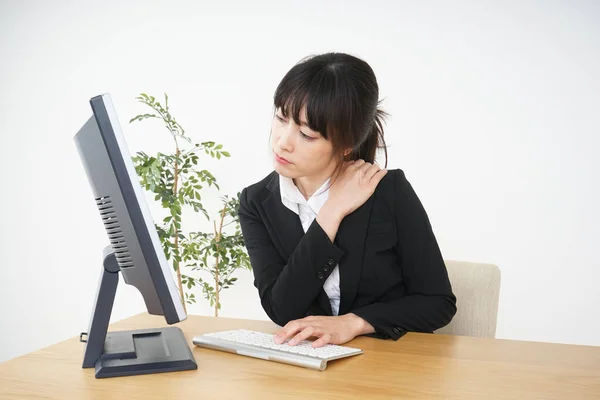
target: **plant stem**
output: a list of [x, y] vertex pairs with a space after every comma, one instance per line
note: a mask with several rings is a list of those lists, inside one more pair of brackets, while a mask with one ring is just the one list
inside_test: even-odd
[[[177, 272], [177, 277], [179, 289], [185, 314], [187, 314], [187, 310], [186, 306], [185, 297], [182, 284], [181, 273], [181, 264], [178, 265]], [[173, 194], [175, 198], [177, 197], [178, 185], [179, 169], [177, 160], [176, 159], [174, 169], [174, 175]], [[175, 232], [174, 243], [175, 253], [180, 256], [179, 247], [179, 231], [177, 227], [177, 221], [175, 221]], [[176, 155], [178, 159], [180, 151], [176, 140]]]
[[220, 290], [219, 283], [219, 255], [218, 250], [222, 232], [223, 223], [225, 215], [227, 208], [226, 204], [221, 211], [220, 226], [217, 232], [216, 223], [214, 220], [214, 227], [217, 246], [217, 250], [215, 266], [215, 317], [218, 317], [219, 295]]

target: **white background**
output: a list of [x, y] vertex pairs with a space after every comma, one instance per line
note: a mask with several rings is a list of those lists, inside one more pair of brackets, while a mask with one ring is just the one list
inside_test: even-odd
[[[173, 113], [195, 141], [216, 140], [232, 153], [232, 159], [204, 162], [220, 181], [224, 195], [234, 193], [271, 172], [268, 144], [273, 91], [284, 73], [303, 56], [328, 51], [345, 51], [368, 60], [378, 76], [384, 108], [393, 115], [386, 126], [391, 168], [403, 168], [426, 207], [445, 258], [496, 263], [503, 273], [497, 336], [501, 338], [600, 345], [600, 264], [596, 249], [600, 233], [600, 162], [597, 156], [600, 146], [600, 3], [593, 1], [463, 1], [453, 2], [375, 1], [231, 2], [133, 2], [0, 1], [0, 149], [2, 236], [0, 243], [0, 362], [86, 331], [101, 266], [101, 249], [108, 243], [72, 138], [91, 113], [88, 98], [106, 92], [111, 93], [131, 151], [172, 151], [170, 138], [158, 122], [127, 124], [131, 117], [146, 110], [133, 99], [138, 93], [169, 94]], [[222, 293], [224, 316], [265, 319], [250, 273], [246, 270], [234, 287]], [[120, 285], [112, 321], [145, 311], [143, 301], [135, 289]], [[194, 214], [186, 220], [188, 229], [208, 229], [210, 224]], [[216, 212], [218, 193], [206, 191], [206, 205]], [[203, 301], [189, 312], [210, 315], [210, 307]], [[151, 205], [155, 218], [162, 217], [160, 206]]]

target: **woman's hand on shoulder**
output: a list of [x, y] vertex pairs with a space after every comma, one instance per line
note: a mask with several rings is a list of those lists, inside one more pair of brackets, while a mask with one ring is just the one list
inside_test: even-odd
[[367, 200], [374, 192], [381, 179], [387, 174], [387, 170], [381, 168], [376, 164], [368, 163], [360, 159], [346, 164], [343, 171], [333, 183], [331, 187], [327, 202], [331, 205], [332, 209], [336, 209], [341, 212], [343, 217], [353, 212], [367, 201]]

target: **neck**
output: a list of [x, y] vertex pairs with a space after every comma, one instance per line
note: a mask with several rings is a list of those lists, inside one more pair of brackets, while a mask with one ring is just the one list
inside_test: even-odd
[[307, 177], [303, 177], [294, 179], [295, 184], [306, 200], [308, 200], [322, 185], [326, 180], [326, 179], [317, 180], [313, 180]]
[[318, 174], [296, 178], [293, 180], [295, 184], [304, 197], [308, 200], [311, 196], [315, 194], [318, 189], [326, 182], [333, 172], [328, 170]]

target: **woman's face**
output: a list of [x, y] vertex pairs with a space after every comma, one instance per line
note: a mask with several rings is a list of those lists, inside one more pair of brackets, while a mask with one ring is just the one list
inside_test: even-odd
[[303, 108], [300, 113], [301, 126], [297, 125], [291, 117], [284, 117], [281, 109], [277, 109], [272, 123], [271, 136], [271, 147], [274, 153], [274, 169], [280, 174], [286, 177], [294, 179], [302, 177], [329, 177], [335, 169], [336, 164], [331, 143], [319, 133], [307, 127], [305, 109]]

